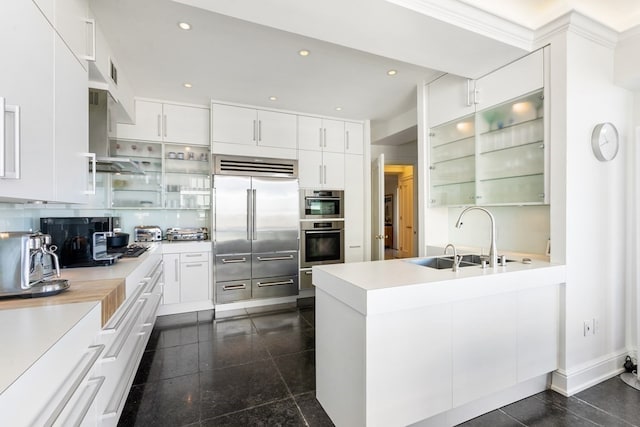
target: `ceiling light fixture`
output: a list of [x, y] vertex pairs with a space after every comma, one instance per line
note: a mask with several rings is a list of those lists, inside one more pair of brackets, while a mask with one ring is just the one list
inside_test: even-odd
[[336, 107], [335, 110], [337, 111], [341, 111], [342, 109], [342, 107]]
[[397, 74], [397, 70], [392, 69], [388, 71], [387, 70], [387, 75], [390, 76], [395, 76]]
[[310, 51], [303, 49], [298, 52], [299, 55], [305, 57], [309, 55], [310, 53]]
[[182, 85], [186, 88], [192, 88], [192, 84], [190, 83], [185, 83]]
[[276, 99], [278, 98], [274, 96], [270, 96], [269, 99], [269, 100], [274, 101], [278, 100]]
[[189, 23], [185, 22], [179, 22], [178, 25], [182, 30], [189, 30], [191, 29], [191, 25]]

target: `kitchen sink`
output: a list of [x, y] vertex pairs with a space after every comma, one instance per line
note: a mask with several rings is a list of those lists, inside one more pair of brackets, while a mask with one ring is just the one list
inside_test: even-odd
[[[417, 265], [438, 269], [453, 269], [453, 256], [441, 256], [439, 257], [433, 257], [411, 259], [406, 261]], [[465, 255], [461, 255], [462, 259], [458, 267], [481, 266], [483, 260], [487, 261], [488, 266], [488, 255], [467, 254]], [[515, 261], [516, 260], [506, 259], [506, 263]]]

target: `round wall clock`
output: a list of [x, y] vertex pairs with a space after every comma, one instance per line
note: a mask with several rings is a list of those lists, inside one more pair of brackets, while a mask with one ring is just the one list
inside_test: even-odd
[[601, 123], [595, 126], [593, 130], [591, 140], [593, 153], [598, 160], [603, 161], [609, 161], [616, 157], [619, 147], [619, 136], [616, 128], [612, 123], [607, 122]]

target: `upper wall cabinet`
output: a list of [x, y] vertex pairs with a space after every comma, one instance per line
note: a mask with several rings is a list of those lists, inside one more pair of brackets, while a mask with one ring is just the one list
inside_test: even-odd
[[135, 125], [117, 124], [117, 139], [126, 139], [152, 141], [160, 141], [198, 145], [209, 145], [209, 110], [205, 108], [155, 102], [151, 101], [135, 100]]
[[428, 89], [429, 104], [428, 105], [428, 122], [430, 127], [436, 126], [455, 119], [471, 114], [475, 112], [475, 106], [473, 103], [473, 82], [469, 79], [461, 77], [455, 75], [447, 74], [429, 84]]
[[298, 148], [306, 150], [325, 151], [330, 152], [341, 153], [345, 153], [345, 124], [343, 121], [306, 116], [298, 116]]
[[543, 50], [540, 49], [489, 74], [477, 80], [475, 84], [475, 92], [474, 99], [476, 106], [476, 111], [482, 110], [508, 101], [516, 98], [528, 93], [541, 89], [544, 85], [544, 63]]
[[362, 155], [364, 152], [364, 138], [363, 125], [360, 123], [349, 122], [345, 122], [345, 154], [357, 154]]
[[291, 149], [296, 150], [296, 116], [292, 114], [222, 104], [212, 103], [211, 108], [211, 137], [212, 143], [222, 143]]

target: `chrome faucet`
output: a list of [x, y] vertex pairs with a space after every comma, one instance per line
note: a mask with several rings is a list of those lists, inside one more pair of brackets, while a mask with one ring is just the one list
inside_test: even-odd
[[494, 216], [486, 209], [478, 206], [472, 206], [468, 207], [461, 212], [455, 225], [456, 228], [461, 228], [463, 224], [462, 219], [466, 212], [473, 210], [479, 210], [484, 212], [488, 215], [490, 219], [491, 233], [491, 239], [489, 253], [489, 266], [492, 268], [498, 267], [497, 256], [495, 222]]
[[453, 272], [457, 272], [459, 266], [462, 259], [462, 257], [457, 255], [457, 251], [454, 245], [450, 243], [445, 246], [444, 251], [445, 256], [447, 254], [447, 250], [450, 246], [453, 250], [453, 263], [452, 270]]

